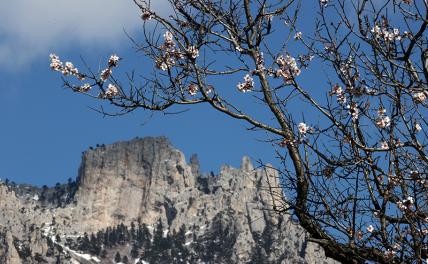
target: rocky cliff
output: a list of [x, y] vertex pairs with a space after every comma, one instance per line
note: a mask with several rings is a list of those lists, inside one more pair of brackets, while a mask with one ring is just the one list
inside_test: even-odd
[[[4, 183], [0, 183], [0, 263], [115, 263], [114, 253], [128, 256], [131, 252], [134, 259], [152, 259], [156, 241], [155, 226], [162, 226], [163, 236], [157, 237], [165, 242], [155, 246], [168, 248], [170, 263], [335, 263], [325, 257], [323, 251], [318, 246], [307, 241], [307, 234], [286, 215], [278, 215], [272, 211], [272, 198], [267, 190], [268, 182], [275, 187], [277, 176], [274, 170], [254, 169], [249, 159], [244, 156], [240, 169], [223, 166], [218, 174], [200, 175], [197, 158], [193, 155], [188, 165], [183, 154], [172, 146], [166, 138], [141, 138], [87, 150], [83, 155], [77, 179], [76, 187], [57, 195], [58, 201], [69, 201], [65, 203], [47, 203], [42, 189], [21, 190], [19, 186], [12, 187]], [[142, 224], [152, 230], [151, 251], [135, 242], [138, 236], [134, 223]], [[109, 244], [110, 238], [103, 238], [117, 226], [121, 226], [122, 242]], [[176, 238], [181, 230], [183, 247], [189, 257], [184, 257], [182, 252], [177, 253], [179, 257], [171, 257], [180, 246], [167, 242]], [[92, 240], [96, 240], [100, 250], [86, 250]], [[87, 234], [97, 234], [90, 240]], [[77, 250], [70, 245], [79, 245]]]

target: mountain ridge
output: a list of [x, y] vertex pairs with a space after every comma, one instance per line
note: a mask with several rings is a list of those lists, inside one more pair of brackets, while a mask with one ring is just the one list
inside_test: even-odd
[[[307, 234], [286, 215], [278, 215], [272, 209], [272, 197], [267, 190], [269, 186], [279, 187], [277, 172], [273, 169], [254, 169], [248, 156], [243, 158], [240, 169], [224, 165], [217, 175], [200, 175], [198, 158], [194, 155], [187, 164], [183, 153], [173, 147], [166, 137], [148, 137], [119, 142], [84, 151], [75, 187], [62, 194], [65, 202], [52, 205], [43, 202], [32, 193], [17, 196], [12, 188], [2, 183], [0, 187], [0, 240], [6, 250], [0, 251], [0, 259], [7, 259], [6, 263], [38, 263], [35, 259], [36, 255], [48, 263], [56, 263], [58, 258], [64, 263], [72, 263], [77, 259], [69, 256], [79, 254], [64, 250], [66, 244], [58, 244], [56, 237], [65, 240], [74, 237], [83, 239], [85, 234], [91, 234], [117, 226], [123, 225], [127, 228], [140, 221], [150, 228], [161, 223], [169, 234], [177, 234], [183, 226], [189, 230], [200, 230], [184, 238], [186, 244], [198, 241], [197, 247], [189, 247], [189, 254], [193, 254], [191, 263], [221, 263], [224, 252], [220, 245], [210, 244], [208, 239], [224, 233], [224, 227], [236, 240], [230, 247], [229, 263], [335, 263], [331, 259], [327, 259], [319, 246], [307, 241]], [[115, 263], [109, 256], [111, 252], [106, 252], [106, 259], [90, 259], [88, 263]], [[61, 247], [63, 253], [47, 257], [52, 244]], [[211, 255], [211, 259], [202, 259], [211, 249], [216, 247], [220, 253]], [[130, 254], [131, 248], [120, 247], [122, 254]], [[254, 252], [259, 255], [263, 262], [254, 262]], [[26, 246], [29, 252], [23, 254], [20, 250]], [[140, 248], [138, 252], [144, 259], [144, 254]], [[135, 241], [128, 241], [132, 246]]]

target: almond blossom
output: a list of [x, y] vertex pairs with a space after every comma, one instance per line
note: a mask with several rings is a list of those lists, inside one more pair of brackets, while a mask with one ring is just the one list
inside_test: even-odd
[[413, 197], [409, 196], [407, 198], [401, 201], [399, 201], [396, 203], [399, 209], [403, 211], [411, 208], [414, 203], [414, 201]]
[[389, 148], [388, 142], [384, 141], [382, 141], [380, 145], [380, 148], [383, 150], [388, 150]]
[[264, 62], [265, 64], [264, 56], [263, 52], [257, 52], [256, 63], [256, 67], [258, 71], [264, 71], [265, 69]]
[[107, 90], [104, 94], [104, 98], [111, 98], [118, 95], [119, 94], [119, 90], [118, 89], [115, 85], [111, 84], [108, 84], [108, 86]]
[[367, 228], [367, 230], [370, 234], [371, 233], [374, 231], [374, 227], [371, 225], [370, 224]]
[[337, 99], [338, 103], [342, 105], [346, 103], [347, 99], [342, 88], [342, 87], [337, 84], [333, 86], [332, 89], [329, 94], [331, 95], [329, 96], [336, 95], [337, 97]]
[[424, 103], [427, 97], [426, 93], [424, 92], [417, 92], [412, 95], [413, 99], [416, 103]]
[[53, 53], [49, 55], [51, 61], [50, 66], [52, 70], [60, 72], [64, 75], [72, 75], [76, 77], [80, 80], [84, 80], [84, 75], [79, 74], [79, 73], [78, 69], [74, 66], [72, 62], [65, 62], [65, 67], [57, 55]]
[[189, 85], [188, 88], [188, 93], [192, 96], [196, 95], [198, 90], [198, 86], [195, 84], [193, 83]]
[[244, 93], [250, 91], [254, 88], [254, 81], [250, 74], [247, 74], [244, 78], [244, 82], [242, 83], [238, 83], [237, 88], [240, 91]]
[[50, 66], [52, 70], [59, 71], [63, 68], [63, 63], [62, 63], [57, 55], [52, 53], [52, 54], [49, 55], [51, 62]]
[[387, 258], [394, 257], [392, 256], [396, 255], [397, 252], [391, 249], [389, 249], [385, 251], [384, 254]]
[[374, 36], [376, 38], [383, 38], [385, 42], [400, 41], [402, 38], [400, 34], [399, 29], [395, 28], [391, 30], [384, 28], [383, 29], [377, 25], [375, 25], [371, 30], [371, 32]]
[[299, 76], [301, 72], [297, 65], [295, 58], [292, 57], [288, 55], [285, 56], [281, 55], [276, 60], [276, 62], [280, 68], [276, 71], [276, 77], [281, 77], [283, 78], [285, 83], [289, 83], [295, 76]]
[[303, 136], [305, 136], [307, 132], [312, 128], [306, 124], [302, 122], [298, 124], [298, 129], [299, 133]]
[[114, 55], [111, 55], [108, 61], [109, 68], [110, 67], [117, 67], [118, 65], [118, 61], [120, 60], [120, 56], [119, 58], [116, 54], [112, 54]]
[[354, 121], [358, 119], [359, 117], [359, 109], [357, 103], [354, 102], [349, 105], [347, 105], [348, 111]]
[[151, 20], [153, 17], [153, 12], [147, 9], [144, 9], [141, 15], [141, 18], [146, 21], [147, 20]]
[[421, 125], [419, 123], [415, 123], [415, 130], [416, 132], [420, 132], [422, 129]]
[[100, 77], [101, 81], [105, 82], [111, 75], [112, 74], [112, 70], [110, 68], [106, 68], [108, 69], [103, 69], [105, 70], [101, 71]]
[[82, 92], [88, 92], [92, 87], [90, 84], [87, 83], [83, 84], [81, 87], [80, 85], [79, 91]]
[[298, 32], [294, 35], [294, 39], [297, 40], [301, 40], [302, 38], [302, 32], [298, 31], [300, 32]]
[[195, 58], [199, 57], [199, 50], [194, 46], [190, 46], [187, 50], [187, 51], [189, 55], [192, 59], [197, 59]]
[[[184, 58], [184, 54], [176, 49], [176, 45], [174, 41], [174, 37], [172, 33], [170, 31], [166, 31], [163, 36], [164, 39], [164, 43], [158, 48], [161, 50], [162, 54], [158, 57], [157, 57], [155, 62], [156, 67], [164, 71], [166, 71], [171, 67], [175, 65], [176, 61], [176, 60]], [[193, 50], [191, 56], [196, 56], [200, 55], [195, 51], [197, 50]]]
[[386, 128], [390, 126], [391, 122], [390, 117], [385, 115], [381, 116], [376, 119], [376, 125], [380, 128]]

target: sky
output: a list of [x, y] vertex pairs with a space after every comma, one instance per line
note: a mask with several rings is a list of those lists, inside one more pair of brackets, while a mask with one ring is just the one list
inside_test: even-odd
[[[99, 102], [84, 96], [80, 96], [62, 88], [62, 81], [59, 75], [50, 70], [48, 57], [51, 52], [55, 52], [65, 59], [78, 62], [81, 56], [94, 65], [114, 52], [119, 54], [127, 64], [136, 67], [154, 67], [143, 63], [142, 55], [135, 53], [125, 32], [135, 36], [141, 33], [141, 22], [138, 11], [131, 1], [103, 0], [76, 0], [72, 1], [58, 0], [17, 0], [15, 1], [0, 1], [0, 129], [0, 178], [22, 183], [41, 185], [51, 185], [76, 177], [82, 152], [97, 144], [107, 144], [122, 140], [148, 136], [167, 136], [175, 147], [184, 152], [187, 159], [194, 153], [198, 154], [202, 168], [206, 172], [219, 170], [222, 163], [238, 167], [243, 156], [248, 155], [255, 161], [262, 158], [265, 162], [275, 162], [274, 154], [270, 145], [259, 141], [261, 135], [246, 131], [245, 124], [233, 120], [202, 106], [197, 107], [178, 115], [169, 115], [157, 114], [150, 116], [148, 112], [139, 111], [120, 117], [104, 117], [89, 108], [99, 106]], [[162, 1], [156, 1], [154, 9], [163, 12], [168, 12]]]

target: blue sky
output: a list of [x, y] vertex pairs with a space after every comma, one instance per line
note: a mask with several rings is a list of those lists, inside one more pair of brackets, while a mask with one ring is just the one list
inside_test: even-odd
[[[198, 153], [204, 171], [218, 171], [220, 166], [226, 163], [238, 167], [243, 155], [248, 155], [255, 160], [260, 158], [269, 162], [274, 162], [274, 154], [270, 145], [256, 141], [263, 135], [245, 131], [245, 124], [230, 119], [205, 107], [200, 106], [182, 114], [165, 116], [158, 114], [149, 119], [149, 114], [139, 111], [123, 117], [106, 118], [88, 108], [99, 106], [98, 102], [63, 89], [60, 76], [50, 70], [48, 56], [50, 52], [55, 52], [65, 59], [78, 62], [80, 55], [94, 65], [114, 52], [125, 58], [124, 63], [137, 67], [142, 67], [142, 55], [135, 54], [130, 43], [124, 34], [124, 30], [137, 35], [141, 26], [138, 12], [130, 1], [100, 0], [51, 1], [47, 0], [0, 1], [0, 89], [2, 93], [0, 97], [1, 128], [0, 149], [0, 179], [8, 178], [18, 183], [44, 184], [51, 185], [76, 176], [82, 152], [92, 146], [111, 143], [136, 137], [164, 135], [170, 138], [174, 146], [183, 151], [188, 159], [192, 153]], [[156, 8], [165, 11], [165, 7], [158, 0]]]

